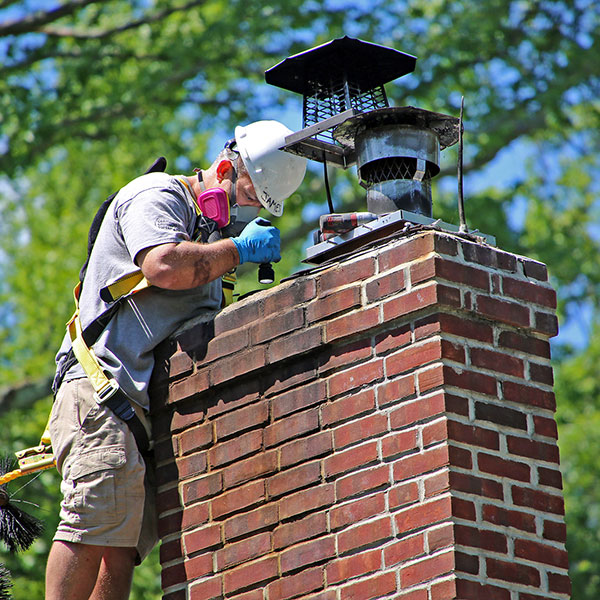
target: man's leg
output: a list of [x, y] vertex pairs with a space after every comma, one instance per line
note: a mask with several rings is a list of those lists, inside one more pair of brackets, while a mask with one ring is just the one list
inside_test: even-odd
[[137, 552], [135, 548], [109, 547], [105, 549], [101, 563], [97, 581], [90, 600], [127, 600], [129, 597]]
[[132, 548], [118, 548], [54, 541], [49, 555], [46, 574], [46, 600], [127, 600], [130, 592], [136, 554], [136, 550]]
[[46, 573], [46, 600], [88, 600], [96, 583], [104, 548], [96, 546], [58, 541], [54, 541], [48, 559]]

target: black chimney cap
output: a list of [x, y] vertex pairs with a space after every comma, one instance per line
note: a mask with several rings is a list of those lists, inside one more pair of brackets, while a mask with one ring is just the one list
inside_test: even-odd
[[344, 36], [285, 59], [265, 72], [265, 78], [267, 83], [287, 90], [309, 96], [328, 88], [342, 77], [347, 78], [349, 84], [357, 86], [362, 91], [371, 90], [411, 72], [415, 69], [416, 57], [393, 49], [357, 39]]

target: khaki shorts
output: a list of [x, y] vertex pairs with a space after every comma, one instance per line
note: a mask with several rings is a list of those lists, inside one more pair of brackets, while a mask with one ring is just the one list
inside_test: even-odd
[[139, 452], [134, 438], [126, 423], [114, 415], [111, 410], [95, 401], [91, 384], [84, 378], [63, 383], [59, 390], [51, 413], [50, 430], [53, 450], [62, 479], [61, 488], [63, 499], [61, 503], [60, 520], [54, 540], [104, 546], [137, 548], [139, 563], [150, 552], [158, 540], [156, 523], [155, 494], [152, 465], [147, 465]]

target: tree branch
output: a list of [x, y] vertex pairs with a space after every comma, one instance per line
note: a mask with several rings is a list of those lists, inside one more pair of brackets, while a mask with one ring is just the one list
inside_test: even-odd
[[75, 28], [50, 26], [40, 28], [39, 31], [51, 37], [69, 37], [79, 39], [101, 39], [139, 27], [143, 25], [158, 22], [172, 14], [178, 12], [185, 11], [191, 8], [204, 4], [206, 0], [193, 0], [181, 6], [170, 7], [159, 12], [153, 15], [148, 15], [143, 18], [109, 29], [94, 29], [84, 30]]
[[97, 2], [97, 0], [72, 0], [56, 8], [48, 11], [39, 11], [31, 14], [27, 14], [21, 18], [11, 20], [4, 23], [0, 24], [0, 37], [12, 35], [16, 35], [38, 31], [44, 26], [57, 20], [65, 16], [72, 14], [81, 8]]

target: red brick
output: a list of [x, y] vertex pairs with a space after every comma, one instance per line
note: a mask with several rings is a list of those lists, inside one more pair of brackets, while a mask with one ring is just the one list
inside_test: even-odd
[[510, 381], [506, 381], [501, 383], [505, 400], [518, 403], [537, 407], [554, 411], [556, 407], [555, 397], [553, 392], [543, 390], [535, 387], [523, 385]]
[[476, 519], [476, 512], [475, 505], [473, 502], [458, 498], [453, 497], [451, 503], [453, 516], [461, 519], [475, 521]]
[[237, 303], [231, 306], [226, 310], [222, 311], [215, 316], [214, 323], [214, 335], [217, 336], [224, 332], [244, 327], [260, 319], [259, 309], [260, 305], [255, 302], [248, 302], [246, 303]]
[[279, 525], [273, 532], [273, 545], [274, 549], [279, 550], [288, 548], [298, 543], [327, 534], [327, 516], [326, 512], [319, 512], [307, 516], [303, 518]]
[[558, 489], [562, 489], [562, 473], [558, 470], [553, 469], [549, 469], [542, 467], [538, 467], [538, 481], [540, 485], [544, 485], [554, 487]]
[[281, 283], [274, 288], [270, 289], [268, 294], [265, 294], [261, 300], [263, 306], [264, 314], [278, 313], [284, 307], [296, 306], [311, 300], [315, 297], [317, 291], [316, 280], [313, 278], [305, 278], [301, 279], [296, 279]]
[[450, 440], [467, 444], [486, 448], [494, 450], [499, 450], [499, 435], [497, 431], [476, 426], [466, 424], [451, 420], [448, 420], [448, 435]]
[[330, 346], [326, 346], [319, 355], [320, 373], [322, 375], [332, 370], [342, 367], [345, 369], [355, 364], [362, 362], [373, 356], [373, 350], [370, 339], [360, 339], [348, 344]]
[[454, 568], [454, 557], [452, 552], [448, 552], [434, 557], [424, 559], [407, 567], [401, 568], [400, 573], [400, 581], [402, 588], [406, 588], [415, 585], [440, 577], [451, 572]]
[[185, 562], [186, 580], [190, 581], [209, 575], [213, 575], [213, 565], [212, 554], [209, 552], [192, 558], [188, 558]]
[[323, 432], [293, 441], [283, 446], [280, 451], [280, 468], [283, 468], [307, 461], [314, 458], [325, 455], [331, 452], [333, 448], [332, 432], [328, 431]]
[[559, 329], [558, 324], [558, 320], [555, 314], [551, 314], [536, 311], [534, 315], [534, 321], [533, 330], [551, 337], [557, 336]]
[[453, 445], [449, 445], [449, 453], [450, 465], [457, 467], [461, 467], [465, 469], [472, 469], [473, 465], [473, 461], [472, 454], [470, 449], [462, 448]]
[[409, 398], [415, 394], [415, 382], [414, 375], [410, 375], [399, 377], [378, 386], [377, 391], [377, 401], [380, 408], [387, 407], [394, 403], [399, 403]]
[[340, 600], [369, 600], [387, 595], [396, 591], [396, 574], [393, 570], [392, 572], [385, 572], [355, 583], [353, 583], [341, 588], [340, 595]]
[[226, 542], [258, 532], [264, 529], [269, 528], [276, 524], [279, 520], [279, 516], [278, 505], [270, 503], [252, 511], [240, 514], [230, 518], [225, 521], [223, 527], [223, 534]]
[[178, 479], [181, 480], [187, 479], [192, 476], [204, 473], [207, 469], [207, 458], [206, 453], [202, 452], [202, 453], [193, 454], [177, 459], [176, 463], [178, 475]]
[[460, 491], [472, 494], [503, 500], [504, 496], [502, 483], [477, 476], [452, 471], [450, 474], [450, 485], [452, 490]]
[[[463, 316], [446, 313], [441, 313], [432, 317], [434, 320], [437, 316], [441, 332], [449, 334], [455, 335], [461, 338], [466, 338], [488, 343], [492, 343], [494, 338], [493, 329], [491, 325], [479, 321], [475, 321]], [[415, 327], [420, 324], [418, 322]]]
[[385, 360], [385, 372], [388, 377], [407, 372], [424, 366], [432, 362], [438, 361], [442, 359], [441, 341], [438, 339], [417, 345], [412, 345], [388, 356]]
[[291, 469], [287, 469], [271, 477], [267, 481], [267, 490], [269, 499], [271, 499], [307, 486], [315, 484], [321, 480], [321, 466], [319, 461], [307, 463]]
[[375, 394], [373, 389], [367, 389], [327, 404], [323, 405], [322, 412], [323, 425], [325, 426], [339, 423], [373, 411], [375, 408]]
[[285, 573], [326, 561], [332, 558], [336, 555], [335, 542], [334, 536], [327, 536], [297, 545], [282, 551], [280, 555], [281, 571]]
[[161, 573], [161, 585], [163, 589], [176, 585], [178, 585], [186, 582], [187, 580], [184, 563], [177, 564], [162, 568]]
[[366, 467], [378, 461], [378, 453], [377, 442], [373, 441], [362, 445], [353, 447], [348, 450], [336, 453], [332, 456], [328, 457], [324, 462], [324, 471], [325, 477], [332, 477], [365, 467]]
[[288, 360], [291, 357], [310, 352], [318, 348], [322, 345], [324, 336], [323, 331], [321, 326], [311, 327], [312, 328], [303, 329], [286, 336], [281, 337], [271, 342], [268, 347], [268, 363], [272, 365], [280, 361]]
[[393, 533], [391, 517], [384, 516], [379, 518], [342, 531], [338, 533], [337, 540], [338, 554], [344, 554], [362, 548], [375, 545], [380, 545], [393, 538]]
[[469, 546], [489, 550], [494, 552], [506, 554], [508, 550], [507, 538], [505, 534], [493, 531], [485, 530], [478, 527], [471, 527], [464, 525], [455, 525], [455, 531], [456, 541], [458, 545]]
[[218, 546], [222, 543], [221, 528], [219, 524], [211, 524], [185, 534], [183, 537], [183, 545], [185, 549], [185, 553], [189, 556], [197, 552], [204, 551]]
[[542, 417], [535, 414], [533, 418], [534, 424], [535, 433], [542, 436], [549, 437], [554, 439], [558, 439], [558, 433], [557, 424], [555, 420], [551, 418]]
[[326, 400], [326, 390], [325, 383], [321, 381], [316, 381], [304, 386], [294, 388], [276, 396], [271, 399], [271, 403], [273, 420], [277, 420], [288, 415], [310, 407], [320, 403]]
[[340, 479], [335, 483], [336, 497], [338, 501], [371, 491], [390, 486], [389, 465], [382, 465], [378, 467], [373, 467], [353, 474]]
[[470, 352], [471, 362], [474, 366], [522, 378], [524, 375], [524, 364], [521, 359], [504, 353], [493, 351], [483, 348], [471, 348]]
[[335, 375], [331, 376], [328, 382], [329, 392], [329, 397], [333, 397], [345, 393], [349, 392], [363, 386], [375, 383], [384, 378], [383, 365], [383, 359], [377, 359], [345, 370]]
[[[267, 597], [271, 600], [284, 600], [300, 596], [305, 597], [306, 594], [322, 589], [324, 585], [323, 576], [323, 569], [319, 567], [311, 569], [306, 569], [294, 575], [289, 575], [284, 578], [279, 579], [271, 583], [267, 587]], [[260, 597], [262, 600], [262, 591]]]
[[523, 430], [527, 431], [527, 415], [522, 412], [502, 406], [498, 406], [494, 404], [481, 402], [475, 402], [475, 417], [479, 420], [489, 421], [496, 424], [504, 426]]
[[284, 419], [279, 420], [265, 428], [264, 433], [266, 448], [278, 445], [285, 441], [311, 433], [319, 429], [319, 407], [288, 416]]
[[160, 546], [159, 555], [161, 564], [183, 558], [184, 554], [184, 550], [182, 546], [182, 542], [181, 538], [170, 541], [165, 541], [161, 542]]
[[413, 236], [399, 240], [397, 245], [391, 245], [382, 249], [378, 257], [379, 269], [381, 271], [389, 270], [395, 267], [415, 260], [421, 258], [430, 253], [435, 251], [435, 245], [437, 233], [428, 231], [416, 234]]
[[497, 388], [496, 379], [492, 376], [464, 369], [461, 369], [448, 366], [443, 366], [444, 384], [468, 390], [491, 396], [497, 396]]
[[538, 284], [509, 277], [502, 277], [503, 291], [505, 295], [521, 300], [545, 306], [552, 309], [556, 309], [556, 292], [551, 288], [547, 287], [543, 287]]
[[422, 443], [424, 448], [448, 440], [447, 421], [446, 419], [441, 419], [424, 426], [422, 430]]
[[520, 304], [482, 295], [477, 295], [477, 312], [482, 315], [496, 321], [502, 322], [517, 327], [529, 327], [531, 323], [530, 318], [530, 312], [529, 308]]
[[539, 571], [533, 567], [518, 563], [497, 560], [492, 558], [486, 558], [487, 570], [487, 574], [489, 578], [494, 579], [531, 586], [539, 588], [541, 584], [541, 580]]
[[215, 558], [216, 570], [221, 571], [242, 563], [258, 558], [270, 552], [271, 548], [271, 534], [266, 532], [249, 537], [237, 542], [227, 544], [215, 553]]
[[383, 438], [381, 442], [382, 456], [385, 459], [398, 456], [402, 454], [406, 454], [418, 450], [417, 436], [417, 432], [416, 428], [411, 430], [407, 430], [392, 434]]
[[223, 584], [221, 575], [198, 582], [194, 582], [189, 589], [189, 600], [215, 600], [222, 597], [222, 586]]
[[277, 577], [278, 573], [277, 558], [273, 556], [269, 556], [242, 565], [224, 573], [224, 593], [227, 595], [233, 595], [233, 593], [244, 589], [254, 585], [263, 584]]
[[318, 278], [321, 294], [338, 287], [346, 286], [350, 283], [357, 281], [362, 281], [374, 275], [375, 269], [375, 259], [372, 257], [365, 258], [331, 268], [321, 273]]
[[397, 293], [405, 288], [404, 270], [395, 270], [397, 271], [386, 272], [374, 279], [368, 282], [365, 287], [366, 296], [369, 303], [375, 302], [384, 297]]
[[404, 316], [433, 305], [438, 304], [438, 283], [432, 282], [386, 301], [383, 304], [383, 314], [384, 322], [388, 322], [399, 317]]
[[544, 358], [550, 358], [550, 345], [548, 341], [540, 339], [530, 335], [525, 335], [510, 331], [501, 332], [498, 340], [499, 346], [509, 348]]
[[253, 507], [265, 500], [264, 482], [259, 480], [237, 488], [223, 494], [212, 500], [212, 515], [215, 519], [246, 509]]
[[268, 315], [258, 321], [251, 326], [251, 345], [256, 345], [272, 339], [284, 334], [288, 334], [304, 326], [304, 309], [301, 307], [290, 308], [286, 307], [286, 311]]
[[530, 482], [530, 468], [527, 464], [514, 461], [506, 460], [500, 457], [483, 453], [479, 453], [477, 457], [479, 469], [486, 473], [521, 481], [528, 483]]
[[384, 413], [376, 413], [374, 414], [365, 416], [354, 420], [347, 424], [340, 426], [333, 430], [335, 448], [338, 449], [375, 437], [379, 437], [388, 430], [387, 417]]
[[395, 513], [395, 518], [398, 534], [403, 535], [413, 530], [432, 525], [435, 523], [446, 521], [452, 518], [451, 500], [450, 497], [443, 497], [431, 501], [407, 508]]
[[513, 510], [509, 510], [498, 506], [488, 504], [483, 506], [482, 514], [483, 520], [500, 526], [511, 527], [532, 533], [536, 533], [536, 527], [535, 516], [531, 514]]
[[212, 468], [222, 466], [235, 461], [261, 450], [263, 438], [262, 430], [254, 430], [225, 442], [213, 446], [208, 452], [209, 462]]
[[280, 501], [280, 519], [284, 520], [308, 512], [332, 505], [335, 501], [335, 494], [334, 485], [330, 483], [306, 489], [284, 497]]
[[558, 522], [545, 520], [543, 527], [543, 535], [544, 539], [546, 539], [566, 543], [566, 524], [563, 522]]
[[[346, 503], [332, 507], [330, 513], [330, 524], [333, 531], [349, 525], [358, 523], [363, 520], [385, 512], [385, 496], [383, 492], [379, 492], [362, 498], [358, 498]], [[418, 488], [417, 490], [417, 499], [418, 497]]]
[[393, 410], [390, 414], [390, 422], [392, 430], [401, 428], [424, 421], [434, 416], [445, 413], [445, 398], [443, 393], [437, 393], [431, 396], [420, 397], [412, 401], [401, 403], [398, 408]]
[[382, 552], [379, 548], [374, 550], [366, 551], [346, 557], [335, 560], [329, 563], [326, 568], [327, 584], [331, 585], [344, 582], [352, 578], [366, 575], [381, 570], [382, 562]]
[[417, 454], [414, 454], [403, 457], [396, 460], [393, 465], [393, 473], [394, 481], [399, 481], [422, 475], [426, 473], [438, 470], [449, 465], [448, 446], [434, 447]]
[[249, 334], [248, 329], [245, 328], [223, 333], [208, 342], [208, 348], [205, 355], [202, 357], [201, 362], [206, 363], [219, 359], [225, 356], [240, 352], [249, 346]]
[[508, 436], [507, 439], [508, 450], [513, 454], [548, 462], [559, 463], [559, 457], [558, 446], [554, 444], [547, 444], [542, 442], [520, 437]]
[[325, 342], [330, 343], [345, 337], [370, 330], [379, 325], [379, 306], [375, 306], [371, 308], [362, 309], [346, 315], [341, 316], [329, 321], [325, 325]]
[[515, 539], [515, 557], [524, 558], [530, 561], [536, 562], [561, 568], [568, 569], [568, 556], [566, 551], [549, 545], [540, 543], [532, 540]]
[[266, 451], [250, 458], [246, 458], [228, 466], [223, 473], [224, 488], [227, 489], [260, 477], [264, 477], [276, 472], [278, 467], [278, 456], [276, 451]]
[[403, 484], [396, 485], [389, 490], [389, 506], [390, 510], [412, 504], [419, 500], [419, 492], [417, 482], [411, 482]]
[[429, 553], [432, 553], [439, 549], [449, 547], [454, 545], [454, 526], [451, 524], [447, 524], [427, 531], [427, 536]]
[[212, 423], [204, 423], [204, 424], [188, 429], [178, 436], [176, 438], [180, 455], [185, 455], [194, 451], [208, 447], [213, 441]]
[[538, 364], [530, 361], [529, 366], [529, 373], [531, 380], [551, 386], [554, 384], [553, 370], [551, 366], [547, 365]]
[[202, 477], [183, 483], [181, 487], [182, 491], [182, 500], [185, 505], [217, 495], [223, 488], [221, 472], [210, 473]]
[[457, 598], [456, 589], [456, 580], [453, 576], [452, 578], [446, 578], [438, 582], [434, 581], [431, 585], [431, 600], [446, 600], [449, 598]]
[[425, 498], [429, 498], [433, 496], [448, 492], [450, 490], [449, 477], [449, 470], [445, 470], [435, 474], [424, 479], [424, 490]]
[[344, 312], [357, 307], [361, 305], [360, 294], [361, 288], [359, 282], [358, 284], [341, 289], [329, 294], [320, 296], [308, 305], [307, 310], [307, 322], [313, 323], [325, 318], [329, 318], [336, 314]]
[[571, 582], [569, 576], [556, 573], [549, 572], [548, 575], [549, 588], [551, 592], [566, 594], [570, 596], [571, 594]]
[[[210, 368], [210, 386], [216, 386], [256, 371], [267, 364], [266, 357], [266, 350], [262, 345], [251, 349], [241, 354], [232, 355], [231, 357], [226, 357], [212, 364]], [[208, 386], [201, 389], [208, 389]]]
[[444, 366], [440, 364], [434, 364], [434, 366], [426, 369], [417, 373], [418, 390], [422, 396], [427, 392], [445, 384], [444, 375]]
[[205, 502], [186, 507], [183, 513], [181, 524], [181, 530], [184, 531], [192, 527], [196, 527], [201, 524], [206, 523], [209, 519], [209, 512], [208, 503]]
[[412, 336], [410, 322], [393, 329], [388, 329], [375, 337], [375, 350], [378, 355], [406, 346], [411, 343], [411, 338]]
[[435, 266], [436, 276], [449, 281], [477, 288], [486, 291], [490, 290], [489, 272], [484, 270], [465, 265], [460, 263], [438, 257], [435, 257]]
[[384, 548], [384, 555], [385, 567], [389, 567], [412, 560], [424, 554], [424, 538], [423, 534], [419, 534], [403, 538]]
[[462, 572], [469, 573], [475, 575], [479, 574], [479, 557], [461, 552], [455, 552], [456, 572]]
[[477, 600], [484, 598], [487, 600], [511, 600], [511, 594], [509, 590], [504, 588], [500, 588], [496, 586], [488, 585], [484, 585], [477, 582], [463, 579], [458, 579], [456, 583], [457, 593], [457, 597], [466, 600]]
[[221, 440], [235, 434], [239, 435], [242, 432], [264, 424], [269, 419], [269, 404], [264, 400], [246, 407], [241, 408], [232, 413], [224, 415], [216, 419], [215, 424], [216, 437], [217, 441]]

